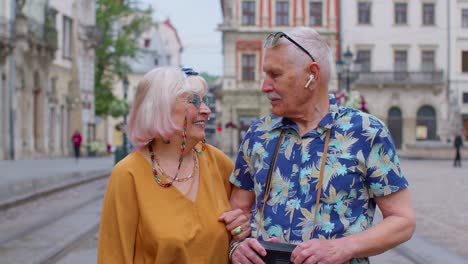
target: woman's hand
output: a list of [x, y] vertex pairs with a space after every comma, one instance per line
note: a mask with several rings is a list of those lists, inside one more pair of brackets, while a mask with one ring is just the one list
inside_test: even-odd
[[224, 213], [217, 219], [221, 222], [225, 222], [226, 228], [232, 235], [234, 241], [238, 241], [246, 238], [250, 235], [251, 231], [250, 222], [250, 216], [251, 216], [250, 212], [245, 212], [240, 209], [236, 209]]

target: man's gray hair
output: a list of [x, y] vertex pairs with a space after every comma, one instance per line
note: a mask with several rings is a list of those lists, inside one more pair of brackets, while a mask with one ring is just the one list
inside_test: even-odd
[[[327, 82], [329, 82], [331, 74], [333, 62], [333, 54], [331, 49], [327, 43], [317, 31], [311, 28], [305, 27], [296, 27], [285, 30], [284, 32], [307, 50], [313, 56], [316, 61], [320, 66], [321, 72], [321, 77]], [[288, 44], [288, 52], [294, 59], [296, 61], [300, 63], [304, 63], [310, 59], [305, 53], [288, 40], [284, 38], [281, 39], [281, 44]], [[304, 59], [297, 59], [302, 58]]]

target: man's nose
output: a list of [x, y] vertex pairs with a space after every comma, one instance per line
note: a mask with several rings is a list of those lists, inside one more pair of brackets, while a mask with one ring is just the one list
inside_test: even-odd
[[266, 79], [264, 79], [262, 84], [261, 91], [264, 93], [271, 92], [273, 89], [273, 85]]

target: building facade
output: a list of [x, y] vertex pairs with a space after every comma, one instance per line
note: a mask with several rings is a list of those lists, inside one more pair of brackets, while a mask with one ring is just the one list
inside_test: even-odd
[[87, 143], [95, 140], [94, 78], [94, 50], [99, 37], [97, 32], [95, 14], [95, 0], [69, 0], [65, 1], [57, 0], [49, 0], [50, 8], [53, 18], [53, 22], [58, 30], [58, 48], [55, 53], [55, 58], [52, 64], [49, 77], [50, 83], [50, 88], [48, 92], [48, 124], [49, 154], [56, 156], [68, 155], [72, 151], [71, 136], [76, 131], [80, 131], [83, 137], [83, 142]]
[[348, 0], [341, 2], [341, 25], [342, 47], [349, 49], [354, 56], [355, 62], [351, 64], [352, 73], [344, 77], [352, 79], [351, 89], [359, 91], [366, 98], [368, 110], [387, 124], [401, 155], [419, 157], [445, 157], [450, 146], [449, 141], [453, 134], [456, 123], [448, 98], [450, 91], [447, 87], [447, 78], [450, 67], [448, 60], [447, 1], [434, 0], [410, 1], [401, 0], [390, 1]]
[[82, 29], [89, 25], [94, 25], [95, 2], [90, 0], [82, 1], [70, 0], [64, 1], [28, 0], [24, 1], [0, 0], [0, 26], [0, 48], [1, 98], [2, 108], [0, 132], [1, 130], [0, 159], [22, 159], [69, 155], [71, 142], [70, 137], [74, 130], [80, 130], [86, 140], [88, 135], [85, 124], [94, 122], [94, 61], [93, 48], [89, 46], [90, 38], [83, 37]]
[[454, 133], [460, 129], [464, 129], [465, 135], [465, 140], [468, 140], [468, 1], [458, 1], [452, 2], [448, 1], [448, 13], [450, 26], [448, 27], [452, 30], [449, 35], [449, 48], [448, 50], [450, 66], [447, 68], [450, 70], [449, 81], [449, 102], [450, 106], [453, 106], [453, 114], [455, 121], [453, 124], [455, 129]]
[[221, 149], [231, 155], [236, 153], [243, 135], [253, 121], [259, 117], [270, 113], [270, 105], [268, 100], [261, 92], [263, 41], [270, 33], [281, 31], [289, 27], [300, 26], [312, 27], [322, 34], [334, 50], [339, 50], [338, 41], [337, 0], [305, 0], [301, 1], [291, 0], [222, 0], [221, 4], [223, 16], [223, 21], [218, 28], [222, 33], [223, 49], [223, 66], [224, 74], [222, 88], [222, 116], [220, 121], [223, 127], [220, 143]]

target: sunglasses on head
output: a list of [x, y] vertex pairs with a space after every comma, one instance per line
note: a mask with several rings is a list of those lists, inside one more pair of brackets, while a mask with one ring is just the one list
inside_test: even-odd
[[193, 105], [198, 109], [200, 109], [202, 101], [207, 107], [209, 104], [209, 98], [207, 96], [203, 97], [203, 99], [197, 94], [193, 94], [189, 97], [188, 98], [188, 103], [192, 104]]
[[317, 62], [316, 61], [312, 55], [303, 47], [298, 43], [286, 34], [283, 32], [277, 32], [275, 33], [271, 33], [267, 38], [264, 43], [264, 48], [272, 48], [278, 45], [279, 39], [283, 37], [285, 38], [295, 45], [304, 52], [311, 58], [313, 62]]

